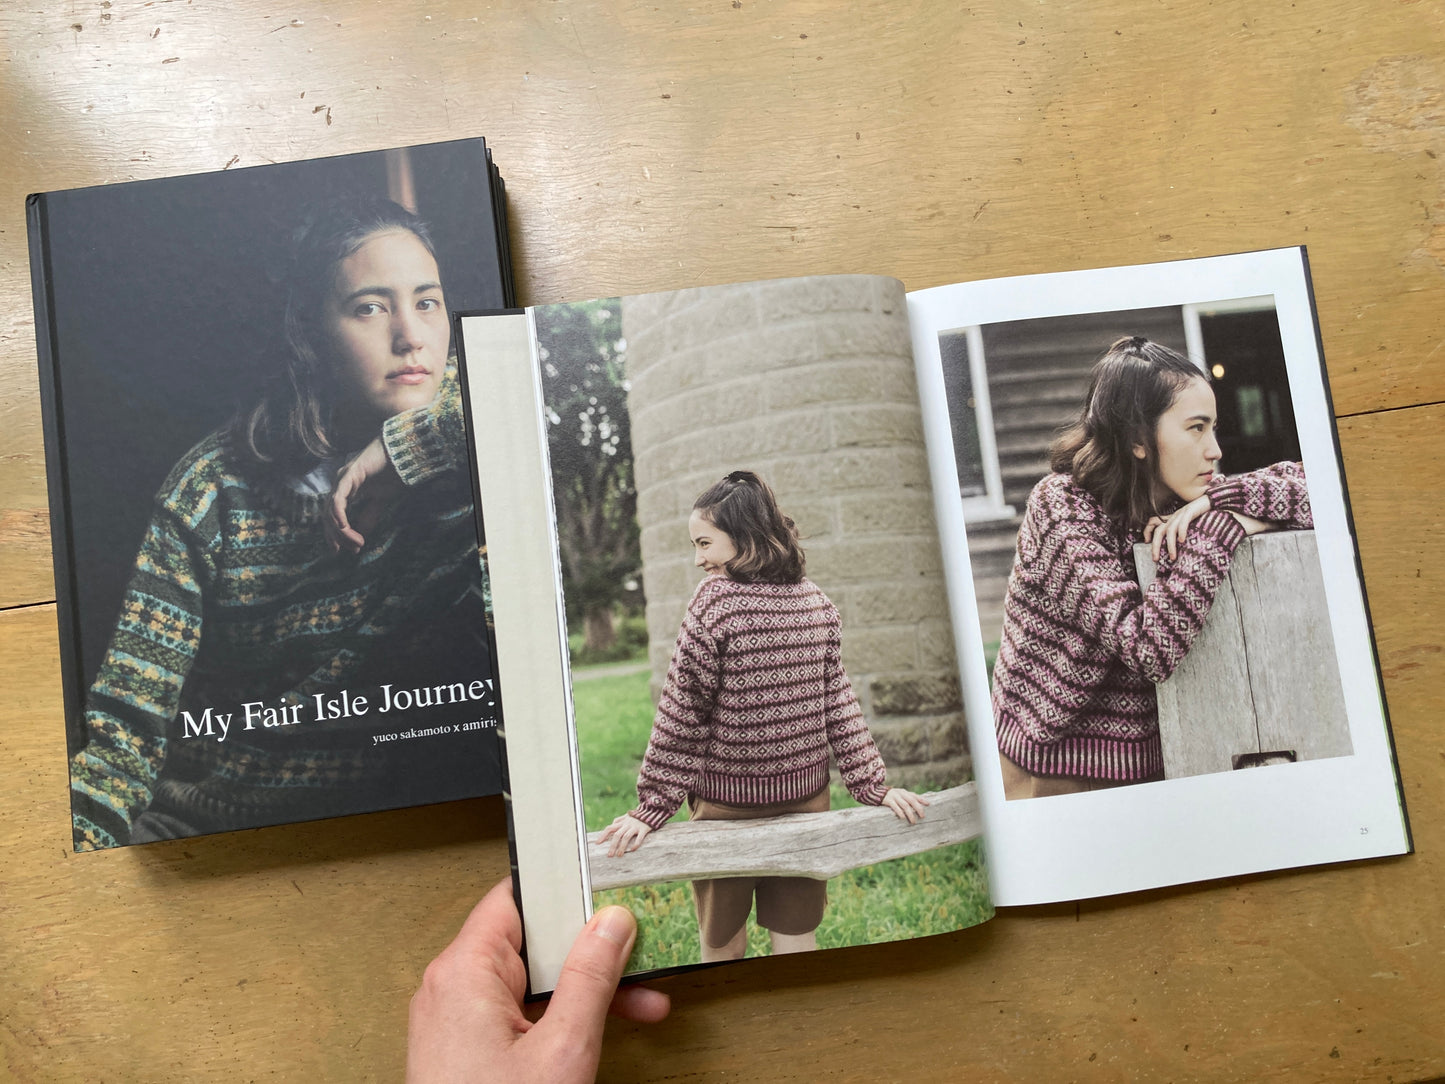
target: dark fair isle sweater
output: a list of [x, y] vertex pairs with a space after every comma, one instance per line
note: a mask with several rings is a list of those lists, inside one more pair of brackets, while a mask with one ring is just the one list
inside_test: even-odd
[[[305, 477], [264, 485], [240, 470], [222, 435], [213, 434], [185, 455], [162, 485], [109, 645], [85, 703], [86, 744], [70, 761], [75, 848], [105, 848], [129, 841], [132, 824], [154, 799], [195, 831], [218, 830], [461, 796], [449, 780], [425, 778], [414, 761], [427, 742], [397, 742], [379, 755], [369, 737], [401, 714], [379, 715], [378, 686], [391, 681], [399, 688], [491, 677], [484, 637], [462, 646], [458, 623], [482, 629], [485, 618], [459, 392], [451, 371], [434, 404], [389, 418], [381, 436], [406, 489], [356, 556], [331, 554], [318, 518], [335, 469], [324, 464]], [[336, 697], [343, 690], [367, 695], [373, 703], [366, 717], [318, 722], [314, 696]], [[292, 725], [244, 729], [244, 704], [291, 710]], [[474, 742], [448, 739], [448, 759], [476, 766]], [[436, 791], [405, 792], [432, 781]], [[217, 716], [230, 716], [224, 739]], [[187, 735], [184, 712], [195, 726]]]
[[826, 595], [808, 579], [796, 584], [742, 583], [714, 574], [700, 583], [686, 611], [638, 780], [639, 803], [632, 815], [655, 829], [663, 827], [689, 795], [732, 805], [762, 805], [808, 798], [828, 785], [828, 751], [833, 750], [844, 783], [857, 801], [878, 806], [886, 793], [885, 769], [841, 662], [841, 627], [838, 612]]
[[1185, 656], [1203, 624], [1244, 530], [1228, 512], [1234, 511], [1290, 529], [1309, 529], [1313, 524], [1303, 470], [1299, 464], [1282, 463], [1257, 472], [1215, 480], [1209, 491], [1212, 509], [1193, 521], [1174, 561], [1164, 554], [1157, 579], [1142, 591], [1133, 568], [1132, 546], [1142, 538], [1112, 523], [1097, 500], [1062, 472], [1046, 476], [1030, 494], [1006, 597], [1003, 636], [993, 676], [993, 705], [1000, 751], [1032, 774], [1128, 782], [1160, 777], [1163, 770], [1154, 684], [1166, 680]]

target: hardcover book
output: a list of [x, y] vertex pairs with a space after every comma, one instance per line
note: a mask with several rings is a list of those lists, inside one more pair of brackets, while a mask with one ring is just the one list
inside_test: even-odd
[[1410, 849], [1303, 248], [968, 283], [906, 293], [896, 280], [855, 275], [758, 282], [456, 317], [476, 464], [507, 458], [510, 470], [476, 475], [492, 561], [513, 844], [532, 993], [550, 991], [572, 938], [597, 906], [617, 901], [638, 914], [637, 975], [746, 956], [925, 936], [982, 922], [999, 906], [1079, 899], [1252, 872], [1403, 853]]
[[[495, 793], [500, 789], [494, 674], [484, 572], [478, 550], [449, 310], [510, 304], [504, 185], [480, 138], [394, 150], [33, 195], [28, 210], [76, 850], [84, 850]], [[332, 497], [369, 476], [348, 507]]]

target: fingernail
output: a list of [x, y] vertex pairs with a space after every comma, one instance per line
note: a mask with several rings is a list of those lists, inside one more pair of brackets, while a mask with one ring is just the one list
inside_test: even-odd
[[593, 929], [595, 933], [621, 946], [629, 947], [635, 934], [636, 924], [630, 910], [621, 906], [613, 905], [605, 908], [594, 916]]

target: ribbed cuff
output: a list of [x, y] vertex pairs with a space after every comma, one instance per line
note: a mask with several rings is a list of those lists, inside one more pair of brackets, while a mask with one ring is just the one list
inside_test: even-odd
[[383, 425], [382, 438], [387, 454], [403, 483], [409, 487], [429, 480], [451, 469], [454, 465], [442, 427], [432, 409], [429, 405], [390, 417]]
[[1248, 489], [1240, 476], [1226, 478], [1226, 479], [1210, 487], [1207, 492], [1210, 499], [1211, 508], [1226, 511], [1245, 512], [1248, 495]]
[[860, 790], [849, 789], [853, 798], [861, 804], [873, 806], [881, 805], [884, 797], [890, 788], [883, 779], [877, 779], [870, 782], [867, 786]]
[[678, 806], [668, 810], [654, 806], [640, 805], [630, 811], [629, 815], [647, 825], [655, 831], [661, 828], [676, 814]]
[[1245, 528], [1227, 511], [1211, 509], [1192, 521], [1189, 525], [1186, 543], [1197, 536], [1213, 540], [1231, 554], [1246, 537]]

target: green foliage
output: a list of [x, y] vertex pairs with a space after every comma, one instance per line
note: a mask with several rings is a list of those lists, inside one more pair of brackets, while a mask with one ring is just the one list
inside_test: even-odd
[[606, 649], [611, 607], [626, 599], [641, 604], [638, 531], [620, 303], [614, 300], [541, 306], [535, 309], [560, 550], [569, 626], [585, 620], [593, 649]]
[[583, 631], [569, 632], [568, 638], [570, 658], [574, 668], [594, 665], [646, 660], [649, 640], [645, 620], [641, 613], [624, 613], [618, 617], [614, 617], [616, 640], [610, 648], [599, 650], [587, 648]]
[[[901, 939], [951, 931], [983, 921], [991, 914], [980, 844], [974, 841], [847, 872], [829, 882], [829, 904], [818, 932], [818, 945], [825, 948]], [[583, 783], [584, 815], [588, 831], [596, 831], [636, 805], [636, 774], [648, 741], [653, 714], [647, 672], [590, 677], [582, 670], [574, 687]], [[636, 972], [699, 962], [698, 934], [691, 888], [687, 882], [668, 882], [597, 892], [593, 901], [598, 907], [617, 902], [632, 909], [639, 922], [639, 936], [629, 969]], [[767, 932], [750, 922], [748, 956], [768, 954]], [[858, 804], [837, 784], [830, 793], [834, 809]], [[687, 819], [681, 810], [675, 820]]]

